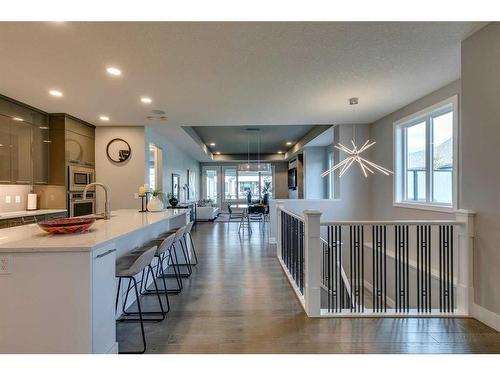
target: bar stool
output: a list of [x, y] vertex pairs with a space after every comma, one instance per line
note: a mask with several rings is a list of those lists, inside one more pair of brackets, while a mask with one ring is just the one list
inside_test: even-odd
[[[163, 239], [175, 232], [176, 236], [176, 240], [175, 240], [172, 248], [175, 261], [178, 267], [183, 266], [187, 266], [187, 273], [179, 273], [179, 276], [182, 277], [189, 278], [192, 273], [192, 269], [188, 254], [187, 244], [184, 237], [187, 229], [187, 225], [186, 225], [179, 228], [173, 229], [165, 233], [158, 238]], [[179, 263], [176, 244], [180, 244], [181, 249], [184, 259], [185, 263]], [[167, 274], [167, 277], [173, 277], [173, 275]], [[186, 246], [183, 244], [186, 243]]]
[[[116, 321], [121, 322], [140, 322], [143, 346], [143, 350], [135, 351], [119, 352], [122, 354], [143, 354], [146, 350], [146, 341], [144, 329], [144, 322], [159, 322], [163, 320], [166, 314], [164, 311], [157, 285], [155, 280], [153, 279], [158, 300], [160, 307], [160, 311], [142, 311], [139, 291], [137, 285], [136, 275], [142, 272], [143, 276], [145, 271], [153, 273], [151, 263], [157, 250], [156, 246], [151, 247], [145, 247], [136, 250], [134, 254], [127, 255], [117, 259], [115, 274], [119, 279], [115, 304], [115, 310], [117, 310], [122, 279], [129, 279], [126, 296], [122, 306], [122, 316]], [[126, 305], [132, 282], [135, 293], [138, 311], [136, 312], [126, 312]], [[144, 315], [161, 315], [161, 318], [144, 318]], [[138, 315], [140, 318], [129, 318], [133, 315]]]
[[[172, 248], [178, 234], [174, 233], [163, 239], [159, 238], [148, 242], [146, 246], [158, 246], [155, 255], [158, 259], [157, 263], [156, 278], [161, 278], [163, 282], [163, 289], [159, 289], [159, 291], [165, 293], [168, 306], [168, 311], [171, 309], [168, 301], [168, 294], [178, 294], [183, 289], [182, 280], [179, 275], [178, 268], [172, 257]], [[165, 280], [167, 275], [165, 272], [164, 263], [167, 259], [167, 269], [170, 263], [172, 264], [174, 272], [174, 276], [177, 282], [177, 288], [173, 289], [172, 288], [168, 289]], [[156, 291], [148, 289], [149, 272], [144, 283], [144, 292], [140, 292], [143, 294], [154, 294]]]
[[187, 248], [187, 236], [189, 236], [192, 252], [194, 256], [194, 263], [191, 263], [191, 258], [190, 261], [190, 265], [195, 266], [198, 264], [198, 260], [197, 255], [192, 237], [191, 232], [194, 225], [194, 224], [193, 220], [186, 225], [186, 229], [184, 233], [184, 238], [186, 246], [186, 250]]

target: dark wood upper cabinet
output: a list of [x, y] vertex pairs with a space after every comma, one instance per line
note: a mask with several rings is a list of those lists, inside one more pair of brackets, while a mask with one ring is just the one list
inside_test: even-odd
[[50, 139], [50, 135], [48, 126], [34, 126], [32, 130], [33, 131], [32, 144], [33, 168], [33, 181], [34, 185], [49, 184], [49, 165]]
[[66, 185], [66, 171], [68, 163], [77, 164], [93, 167], [95, 163], [95, 126], [66, 114], [49, 114], [9, 98], [0, 95], [0, 184], [30, 184], [39, 185], [43, 184]]
[[21, 184], [47, 184], [49, 173], [49, 150], [50, 146], [48, 122], [48, 114], [8, 98], [0, 96], [0, 183]]
[[49, 180], [50, 184], [62, 185], [66, 183], [66, 172], [68, 164], [76, 164], [94, 168], [95, 162], [95, 126], [75, 118], [66, 114], [50, 114], [50, 130], [51, 150], [49, 162], [50, 170], [50, 175]]
[[10, 129], [10, 118], [0, 114], [0, 183], [2, 184], [11, 183], [11, 152]]
[[11, 132], [11, 178], [13, 183], [18, 184], [32, 184], [32, 162], [31, 147], [32, 131], [33, 125], [25, 122], [11, 120], [11, 124], [10, 128]]

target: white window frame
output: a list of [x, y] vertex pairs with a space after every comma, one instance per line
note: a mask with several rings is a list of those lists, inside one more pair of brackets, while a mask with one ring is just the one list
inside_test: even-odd
[[[418, 112], [401, 119], [393, 123], [393, 152], [395, 176], [393, 190], [393, 205], [397, 207], [402, 207], [447, 212], [452, 212], [457, 209], [458, 195], [458, 172], [459, 168], [458, 149], [459, 118], [458, 113], [458, 94], [439, 102]], [[452, 204], [450, 204], [429, 201], [432, 185], [432, 160], [431, 156], [433, 151], [431, 133], [430, 118], [438, 116], [440, 111], [447, 112], [447, 108], [452, 106], [453, 118], [453, 160], [452, 183]], [[422, 202], [405, 200], [405, 164], [406, 154], [403, 136], [405, 129], [422, 121], [426, 121], [426, 201]]]

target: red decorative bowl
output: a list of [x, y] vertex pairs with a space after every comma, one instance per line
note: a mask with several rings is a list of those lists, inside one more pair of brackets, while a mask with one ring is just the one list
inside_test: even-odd
[[57, 219], [39, 222], [37, 223], [40, 228], [49, 233], [54, 234], [63, 234], [80, 233], [88, 230], [92, 226], [96, 219], [92, 217], [87, 218], [67, 218]]

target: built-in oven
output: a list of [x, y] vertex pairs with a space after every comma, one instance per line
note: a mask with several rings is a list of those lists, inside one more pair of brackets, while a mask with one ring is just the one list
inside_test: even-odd
[[85, 200], [83, 197], [83, 193], [79, 192], [69, 192], [69, 216], [74, 217], [87, 215], [91, 215], [95, 213], [95, 202], [96, 200], [94, 192], [88, 192]]
[[[83, 191], [86, 185], [90, 184], [90, 183], [94, 182], [94, 169], [75, 165], [69, 165], [68, 168], [68, 191], [73, 192], [79, 191]], [[94, 190], [93, 186], [90, 190]]]

